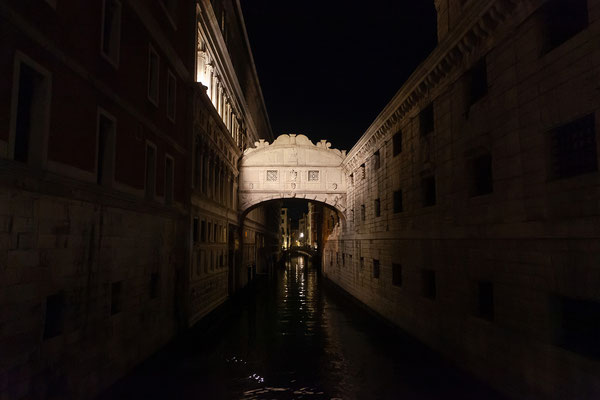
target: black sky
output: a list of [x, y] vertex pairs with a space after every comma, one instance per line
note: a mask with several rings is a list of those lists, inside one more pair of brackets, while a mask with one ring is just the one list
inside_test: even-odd
[[436, 41], [436, 22], [433, 0], [381, 0], [359, 1], [324, 0], [241, 0], [245, 21], [274, 135], [286, 133], [304, 134], [314, 142], [327, 138], [336, 148], [349, 150], [372, 122], [414, 70], [434, 48]]

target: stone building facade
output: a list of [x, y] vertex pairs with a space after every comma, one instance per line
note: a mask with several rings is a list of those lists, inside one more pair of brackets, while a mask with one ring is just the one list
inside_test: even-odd
[[372, 309], [502, 391], [519, 398], [598, 398], [600, 394], [600, 269], [597, 262], [600, 252], [598, 141], [597, 137], [600, 102], [600, 0], [437, 0], [439, 44], [392, 99], [346, 157], [343, 166], [348, 177], [347, 212], [330, 233], [324, 252], [323, 269], [328, 278]]
[[274, 205], [254, 209], [240, 218], [238, 203], [238, 162], [244, 150], [259, 140], [272, 140], [272, 134], [239, 6], [236, 1], [219, 1], [199, 0], [196, 5], [196, 83], [194, 88], [193, 147], [191, 183], [191, 238], [189, 310], [190, 324], [195, 322], [212, 310], [234, 292], [248, 283], [259, 270], [264, 271], [273, 258], [270, 253], [278, 251], [278, 206]]
[[281, 208], [280, 229], [280, 246], [282, 250], [288, 249], [291, 245], [291, 219], [288, 215], [288, 209], [284, 207]]
[[[272, 137], [239, 8], [236, 1], [138, 0], [94, 0], [83, 3], [73, 0], [7, 0], [0, 3], [0, 185], [0, 399], [41, 398], [91, 398], [170, 340], [175, 333], [198, 320], [253, 277], [247, 270], [269, 258], [276, 227], [277, 209], [258, 209], [241, 220], [236, 201], [237, 160], [248, 143]], [[201, 34], [210, 35], [213, 66], [221, 68], [214, 82], [219, 91], [210, 95], [198, 78]]]

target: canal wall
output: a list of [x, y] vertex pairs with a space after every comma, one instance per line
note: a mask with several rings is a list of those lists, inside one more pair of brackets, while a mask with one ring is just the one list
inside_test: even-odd
[[[348, 177], [347, 212], [339, 218], [329, 210], [322, 223], [332, 225], [323, 252], [323, 274], [374, 311], [503, 392], [517, 398], [588, 399], [600, 397], [600, 348], [598, 342], [600, 311], [600, 273], [597, 262], [600, 252], [600, 217], [598, 175], [598, 153], [600, 50], [600, 1], [497, 1], [465, 2], [441, 0], [435, 3], [445, 25], [440, 26], [440, 43], [385, 108], [347, 156], [344, 166]], [[570, 30], [561, 30], [561, 3], [576, 16]]]
[[183, 290], [185, 276], [183, 243], [179, 238], [185, 236], [187, 222], [178, 212], [157, 206], [142, 206], [126, 196], [106, 196], [96, 191], [83, 191], [85, 185], [80, 185], [79, 196], [62, 197], [60, 191], [73, 189], [73, 185], [63, 186], [58, 178], [48, 192], [28, 191], [33, 179], [21, 181], [22, 189], [0, 187], [0, 294], [2, 336], [0, 344], [2, 356], [0, 391], [6, 398], [90, 398], [100, 389], [108, 386], [171, 339], [177, 330], [185, 325], [185, 307], [177, 293]]

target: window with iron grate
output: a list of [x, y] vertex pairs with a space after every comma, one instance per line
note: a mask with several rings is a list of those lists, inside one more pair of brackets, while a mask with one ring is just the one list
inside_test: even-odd
[[557, 179], [566, 178], [597, 171], [598, 169], [596, 140], [595, 123], [595, 114], [591, 114], [550, 131], [550, 179]]
[[276, 170], [267, 170], [266, 180], [269, 181], [277, 181], [278, 177], [278, 171]]

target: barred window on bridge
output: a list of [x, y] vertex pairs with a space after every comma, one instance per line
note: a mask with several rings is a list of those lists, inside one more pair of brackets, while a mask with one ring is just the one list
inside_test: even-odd
[[278, 179], [278, 171], [276, 170], [267, 170], [266, 180], [269, 181], [277, 181]]

